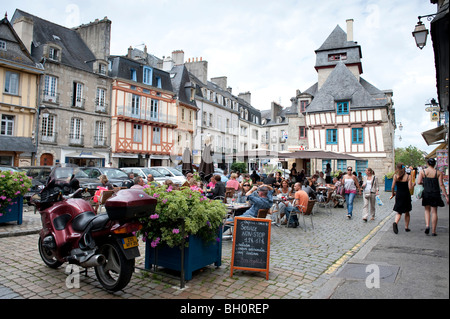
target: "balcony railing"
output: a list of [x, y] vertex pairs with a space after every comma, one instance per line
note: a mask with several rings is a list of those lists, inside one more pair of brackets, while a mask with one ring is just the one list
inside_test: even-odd
[[108, 104], [103, 101], [96, 98], [95, 105], [95, 112], [100, 113], [107, 113], [108, 108]]
[[69, 145], [78, 146], [84, 146], [84, 135], [78, 134], [69, 134]]
[[76, 97], [74, 100], [72, 96], [72, 98], [73, 103], [72, 107], [77, 108], [84, 109], [85, 107], [85, 98]]
[[137, 112], [132, 112], [132, 106], [118, 106], [117, 111], [117, 116], [124, 116], [141, 120], [156, 122], [166, 124], [177, 125], [177, 117], [173, 115], [164, 114], [160, 113], [154, 114], [156, 113], [149, 111], [151, 110], [146, 111], [140, 110]]
[[45, 133], [41, 132], [41, 135], [40, 142], [44, 144], [57, 144], [57, 132], [47, 132]]
[[43, 102], [47, 102], [52, 103], [59, 104], [59, 98], [60, 94], [55, 92], [47, 91], [49, 90], [45, 90], [43, 91], [42, 100]]
[[104, 147], [108, 146], [107, 143], [107, 137], [99, 136], [94, 136], [94, 146], [97, 147]]

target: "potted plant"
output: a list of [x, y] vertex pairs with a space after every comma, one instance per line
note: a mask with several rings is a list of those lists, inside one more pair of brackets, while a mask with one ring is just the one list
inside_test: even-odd
[[142, 220], [143, 226], [139, 234], [146, 243], [145, 268], [150, 269], [153, 264], [174, 270], [181, 271], [181, 249], [184, 249], [184, 271], [186, 280], [191, 280], [192, 272], [213, 263], [217, 266], [221, 266], [222, 230], [221, 226], [226, 215], [225, 205], [220, 201], [207, 199], [201, 192], [184, 186], [179, 190], [175, 190], [170, 186], [163, 186], [151, 186], [143, 190], [158, 200], [155, 213]]
[[23, 195], [30, 190], [32, 185], [31, 180], [24, 172], [0, 171], [0, 223], [15, 221], [20, 225], [22, 223], [23, 207]]
[[389, 172], [391, 173], [387, 173], [384, 177], [385, 183], [385, 190], [386, 192], [390, 192], [392, 187], [393, 179], [394, 174], [395, 176], [395, 172]]

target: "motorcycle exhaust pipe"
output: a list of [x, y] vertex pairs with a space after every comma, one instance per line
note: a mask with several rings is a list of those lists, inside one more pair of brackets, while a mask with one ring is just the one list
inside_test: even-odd
[[104, 255], [98, 254], [99, 255], [94, 255], [86, 261], [82, 263], [80, 263], [80, 266], [87, 268], [88, 267], [94, 267], [103, 265], [106, 261], [106, 259]]

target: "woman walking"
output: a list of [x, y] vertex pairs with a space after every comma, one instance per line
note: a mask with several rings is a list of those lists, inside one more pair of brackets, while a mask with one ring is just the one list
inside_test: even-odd
[[[405, 174], [405, 167], [402, 163], [398, 163], [396, 167], [396, 172], [393, 178], [392, 189], [391, 187], [392, 194], [390, 198], [391, 200], [395, 195], [395, 202], [393, 210], [397, 213], [393, 225], [393, 230], [395, 234], [398, 234], [398, 224], [400, 220], [403, 213], [405, 214], [405, 231], [409, 233], [410, 212], [412, 208], [410, 190], [413, 187], [410, 176], [411, 175]], [[397, 185], [397, 190], [395, 193], [395, 188]]]
[[432, 237], [437, 235], [436, 230], [438, 218], [437, 213], [437, 207], [445, 207], [444, 203], [441, 198], [440, 189], [444, 195], [446, 199], [447, 205], [449, 202], [449, 198], [447, 193], [443, 184], [443, 179], [442, 172], [435, 169], [436, 161], [435, 159], [428, 159], [428, 165], [429, 165], [426, 169], [421, 171], [417, 180], [417, 184], [423, 184], [424, 188], [422, 198], [422, 204], [425, 208], [425, 221], [426, 225], [425, 234], [429, 235], [430, 227], [430, 212], [431, 214]]
[[367, 222], [370, 210], [371, 220], [374, 220], [375, 216], [375, 198], [378, 194], [379, 190], [378, 184], [378, 180], [371, 168], [366, 168], [366, 176], [362, 185], [363, 193], [364, 204], [363, 209], [363, 222]]
[[342, 177], [343, 182], [345, 191], [345, 198], [347, 205], [347, 209], [348, 213], [347, 215], [348, 219], [352, 219], [353, 203], [354, 199], [356, 195], [356, 189], [358, 189], [358, 194], [361, 194], [361, 190], [357, 177], [352, 174], [352, 167], [348, 167], [347, 170], [347, 174]]

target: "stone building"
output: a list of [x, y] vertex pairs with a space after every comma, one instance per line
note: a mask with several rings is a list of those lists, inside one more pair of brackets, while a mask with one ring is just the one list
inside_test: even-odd
[[12, 19], [12, 23], [23, 43], [28, 47], [35, 62], [40, 63], [44, 66], [45, 72], [40, 80], [39, 105], [38, 111], [39, 121], [36, 132], [38, 149], [36, 165], [53, 165], [57, 163], [72, 163], [82, 166], [103, 166], [109, 161], [110, 145], [109, 135], [110, 129], [110, 95], [111, 80], [107, 74], [110, 43], [111, 21], [106, 18], [72, 29], [55, 24], [20, 10], [16, 10]]

